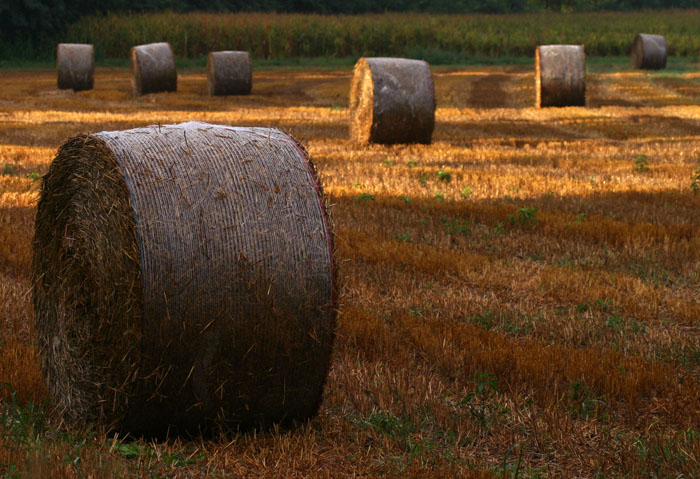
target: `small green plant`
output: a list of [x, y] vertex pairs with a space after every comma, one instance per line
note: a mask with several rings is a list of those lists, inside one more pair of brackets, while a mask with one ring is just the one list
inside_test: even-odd
[[466, 198], [470, 197], [473, 193], [472, 189], [469, 185], [465, 185], [462, 189], [460, 193], [460, 194], [462, 198]]
[[470, 226], [470, 222], [467, 220], [452, 220], [445, 216], [442, 216], [441, 220], [445, 227], [448, 235], [467, 235], [471, 233]]
[[439, 201], [444, 201], [445, 199], [444, 195], [442, 192], [438, 191], [436, 191], [434, 195], [434, 198]]
[[39, 437], [46, 429], [47, 424], [45, 410], [46, 403], [37, 404], [31, 401], [24, 404], [20, 404], [17, 394], [8, 383], [0, 383], [0, 391], [6, 389], [10, 391], [10, 397], [5, 401], [0, 409], [0, 437], [7, 441], [6, 447], [27, 447], [32, 448], [40, 441]]
[[696, 169], [691, 177], [691, 183], [690, 187], [693, 192], [697, 194], [700, 190], [700, 166]]
[[362, 193], [355, 198], [355, 202], [362, 202], [373, 201], [375, 200], [375, 196], [369, 193]]
[[390, 160], [385, 160], [381, 163], [385, 166], [390, 167], [394, 165], [396, 163]]
[[418, 178], [419, 183], [422, 185], [426, 185], [428, 179], [428, 175], [426, 174], [421, 174]]
[[407, 162], [407, 166], [410, 168], [413, 168], [417, 166], [419, 164], [416, 161], [412, 160], [411, 160]]
[[517, 210], [516, 214], [507, 215], [507, 219], [514, 224], [518, 223], [525, 224], [535, 224], [537, 221], [536, 214], [538, 209], [534, 207], [524, 207]]
[[496, 226], [492, 229], [492, 231], [494, 235], [498, 235], [504, 232], [504, 226], [503, 222], [498, 222]]
[[649, 169], [648, 165], [649, 165], [648, 161], [647, 156], [642, 154], [637, 154], [636, 157], [634, 165], [634, 170], [639, 173], [643, 173], [648, 171]]
[[584, 219], [588, 216], [586, 215], [588, 214], [580, 212], [582, 213], [578, 213], [576, 219], [575, 219], [569, 223], [568, 222], [568, 226], [578, 225], [583, 224]]
[[38, 180], [41, 179], [41, 175], [37, 172], [30, 172], [27, 176], [27, 178], [30, 178], [33, 182]]
[[407, 205], [413, 201], [410, 197], [403, 195], [405, 196], [401, 196], [401, 198], [404, 202]]
[[7, 163], [9, 164], [5, 164], [1, 172], [0, 173], [4, 176], [13, 175], [17, 174], [18, 169], [16, 165], [15, 164]]
[[400, 243], [401, 242], [409, 243], [412, 242], [412, 237], [410, 233], [411, 232], [404, 232], [396, 236]]
[[483, 427], [487, 429], [498, 421], [502, 417], [508, 413], [510, 409], [494, 404], [496, 397], [500, 391], [497, 378], [493, 374], [486, 372], [475, 374], [468, 380], [474, 384], [474, 390], [466, 395], [458, 402], [457, 406], [465, 408], [470, 416], [475, 420]]
[[452, 177], [451, 173], [450, 173], [442, 168], [437, 172], [437, 174], [439, 181], [447, 182], [451, 182]]
[[610, 414], [607, 402], [600, 396], [596, 396], [588, 387], [582, 379], [572, 382], [568, 396], [569, 402], [569, 412], [574, 419], [588, 420], [594, 417], [606, 425], [610, 420]]

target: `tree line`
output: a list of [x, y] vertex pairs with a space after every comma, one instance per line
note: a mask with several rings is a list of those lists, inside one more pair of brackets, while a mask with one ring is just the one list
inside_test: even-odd
[[50, 41], [70, 23], [85, 15], [103, 14], [109, 12], [132, 13], [165, 11], [186, 12], [190, 11], [225, 12], [243, 12], [247, 11], [334, 14], [349, 14], [395, 12], [466, 13], [507, 13], [541, 11], [571, 12], [576, 11], [651, 9], [660, 8], [687, 8], [700, 7], [700, 0], [675, 0], [671, 2], [664, 0], [356, 0], [352, 2], [345, 0], [141, 0], [137, 2], [130, 0], [102, 0], [98, 2], [91, 0], [1, 0], [0, 5], [0, 45], [5, 53], [11, 50], [35, 51], [33, 46]]

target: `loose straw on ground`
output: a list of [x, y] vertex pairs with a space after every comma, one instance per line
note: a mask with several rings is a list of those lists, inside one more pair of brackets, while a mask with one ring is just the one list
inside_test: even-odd
[[177, 74], [173, 52], [169, 43], [154, 43], [132, 47], [130, 53], [130, 63], [134, 96], [140, 96], [147, 93], [170, 92], [177, 90]]
[[398, 58], [360, 58], [354, 68], [350, 96], [351, 138], [360, 144], [371, 143], [393, 144], [398, 143], [430, 143], [435, 123], [435, 99], [432, 75], [428, 64], [424, 61]]
[[638, 34], [635, 38], [632, 48], [632, 61], [634, 68], [641, 69], [662, 69], [666, 67], [667, 55], [667, 46], [665, 37], [660, 35], [646, 34]]
[[328, 370], [335, 325], [332, 248], [323, 199], [312, 164], [293, 138], [278, 130], [265, 128], [233, 128], [195, 122], [77, 136], [61, 146], [44, 180], [37, 211], [33, 263], [34, 303], [44, 374], [56, 412], [69, 424], [95, 423], [126, 433], [151, 436], [242, 429], [279, 423], [287, 425], [313, 417], [319, 405]]
[[82, 44], [62, 43], [57, 45], [57, 85], [59, 89], [72, 89], [75, 91], [89, 90], [93, 88], [94, 82], [94, 49], [92, 44]]
[[209, 52], [207, 60], [207, 83], [209, 95], [243, 95], [250, 94], [252, 86], [252, 70], [250, 58], [248, 52], [242, 51], [221, 51], [217, 52]]
[[535, 57], [536, 107], [544, 107], [585, 106], [585, 93], [586, 89], [585, 54], [583, 45], [546, 45], [536, 47]]

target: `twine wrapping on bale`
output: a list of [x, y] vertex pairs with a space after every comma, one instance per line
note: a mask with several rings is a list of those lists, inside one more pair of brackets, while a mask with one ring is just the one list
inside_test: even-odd
[[399, 143], [430, 143], [435, 123], [435, 99], [433, 79], [429, 66], [425, 61], [396, 58], [360, 58], [354, 68], [350, 97], [351, 133], [353, 140], [361, 144], [370, 143], [392, 144]]
[[542, 107], [585, 106], [585, 54], [583, 45], [546, 45], [537, 47], [535, 55], [536, 79], [536, 107]]
[[93, 88], [94, 82], [94, 49], [92, 44], [82, 44], [60, 43], [57, 48], [57, 84], [59, 89], [72, 89], [75, 91], [89, 90]]
[[133, 91], [135, 96], [151, 93], [177, 91], [177, 74], [173, 52], [169, 43], [162, 43], [153, 43], [132, 47], [130, 53], [130, 62]]
[[56, 411], [69, 425], [93, 421], [119, 431], [148, 436], [248, 428], [280, 423], [287, 426], [316, 414], [328, 370], [335, 323], [332, 247], [322, 194], [312, 164], [293, 138], [278, 130], [265, 128], [233, 128], [195, 122], [78, 136], [63, 144], [44, 179], [37, 211], [33, 266], [34, 304], [44, 373]]
[[638, 34], [635, 38], [632, 48], [632, 61], [634, 68], [641, 69], [662, 69], [666, 67], [667, 53], [667, 46], [665, 37], [661, 35], [645, 34]]
[[250, 58], [248, 52], [242, 51], [221, 51], [217, 52], [209, 52], [207, 60], [207, 83], [209, 95], [245, 95], [250, 94], [252, 86], [252, 70]]

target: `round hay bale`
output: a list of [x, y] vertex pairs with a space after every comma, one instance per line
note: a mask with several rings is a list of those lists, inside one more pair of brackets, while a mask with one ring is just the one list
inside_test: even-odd
[[94, 49], [92, 44], [85, 44], [59, 43], [57, 49], [57, 83], [59, 89], [72, 89], [76, 91], [89, 90], [93, 88], [94, 82]]
[[634, 68], [641, 69], [662, 69], [666, 67], [667, 53], [667, 46], [665, 37], [661, 35], [647, 34], [638, 34], [635, 38], [632, 48], [632, 61]]
[[311, 161], [293, 138], [276, 129], [227, 127], [192, 122], [181, 124], [76, 136], [61, 146], [43, 182], [36, 217], [33, 265], [34, 305], [44, 374], [56, 412], [69, 425], [93, 421], [114, 430], [149, 436], [243, 429], [279, 423], [287, 426], [316, 414], [328, 370], [336, 317], [332, 244], [322, 196]]
[[537, 47], [535, 53], [536, 107], [544, 107], [585, 106], [585, 92], [586, 88], [585, 81], [585, 54], [583, 45], [546, 45]]
[[242, 51], [221, 51], [217, 52], [209, 52], [207, 60], [207, 83], [209, 95], [245, 95], [250, 94], [252, 86], [252, 70], [250, 58], [248, 52]]
[[435, 123], [435, 99], [433, 79], [429, 66], [425, 61], [399, 58], [360, 58], [354, 67], [349, 106], [351, 117], [351, 138], [360, 144], [373, 143], [391, 144], [400, 143], [430, 143]]
[[151, 93], [177, 91], [177, 74], [173, 52], [169, 43], [163, 42], [148, 44], [132, 47], [130, 53], [130, 62], [133, 91], [135, 96]]

